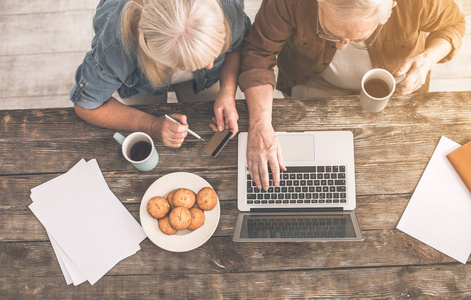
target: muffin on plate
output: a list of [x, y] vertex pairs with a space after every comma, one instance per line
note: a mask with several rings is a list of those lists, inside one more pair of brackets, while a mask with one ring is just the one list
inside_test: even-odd
[[151, 216], [158, 219], [162, 218], [166, 216], [170, 210], [170, 206], [169, 202], [163, 197], [157, 196], [150, 199], [147, 205], [147, 210]]
[[191, 222], [191, 214], [188, 208], [184, 207], [176, 207], [170, 212], [169, 219], [170, 225], [175, 229], [180, 230], [187, 229], [189, 226]]
[[172, 227], [169, 222], [169, 217], [167, 216], [163, 218], [158, 220], [158, 225], [161, 231], [166, 234], [168, 235], [172, 235], [176, 233], [178, 231]]
[[215, 191], [215, 190], [210, 187], [205, 187], [198, 192], [196, 201], [198, 206], [203, 210], [207, 211], [211, 210], [216, 206], [217, 202], [217, 195]]
[[172, 202], [174, 207], [185, 207], [189, 209], [190, 208], [195, 204], [195, 196], [194, 192], [188, 189], [184, 188], [180, 188], [174, 192], [172, 198]]
[[167, 199], [170, 205], [171, 209], [175, 208], [174, 207], [173, 202], [173, 194], [178, 190], [174, 190], [172, 191], [168, 194]]
[[191, 219], [190, 225], [189, 225], [188, 229], [193, 230], [195, 230], [202, 226], [204, 224], [205, 218], [204, 212], [200, 209], [196, 207], [194, 207], [190, 209]]

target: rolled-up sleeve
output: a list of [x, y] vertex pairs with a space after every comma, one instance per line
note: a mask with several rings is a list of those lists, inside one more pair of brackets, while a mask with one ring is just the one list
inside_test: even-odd
[[113, 72], [106, 64], [101, 69], [95, 61], [91, 52], [86, 54], [86, 55], [82, 63], [78, 68], [75, 75], [75, 83], [70, 94], [70, 98], [73, 103], [85, 109], [96, 109], [102, 105], [111, 98], [112, 95], [122, 84]]
[[276, 83], [275, 75], [273, 70], [276, 65], [277, 60], [277, 56], [286, 42], [293, 33], [294, 29], [292, 17], [289, 13], [287, 2], [294, 6], [296, 1], [276, 0], [264, 0], [256, 16], [249, 33], [244, 42], [242, 53], [241, 73], [238, 82], [241, 89], [243, 91], [250, 87], [269, 84], [275, 87]]
[[454, 0], [433, 0], [431, 1], [427, 1], [426, 8], [420, 11], [420, 22], [422, 26], [421, 30], [430, 33], [428, 36], [426, 41], [428, 42], [434, 39], [441, 38], [446, 40], [451, 44], [452, 49], [448, 55], [442, 59], [439, 63], [447, 62], [453, 58], [461, 47], [466, 30], [466, 26], [465, 15], [460, 10]]

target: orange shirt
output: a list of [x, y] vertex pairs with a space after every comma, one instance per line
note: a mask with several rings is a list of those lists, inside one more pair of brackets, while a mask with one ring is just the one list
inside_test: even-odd
[[[317, 1], [311, 0], [264, 0], [257, 14], [249, 33], [244, 42], [242, 53], [241, 73], [239, 77], [239, 84], [242, 91], [254, 86], [270, 84], [286, 94], [291, 95], [291, 87], [316, 78], [330, 63], [337, 49], [334, 43], [318, 38], [316, 34], [316, 20]], [[428, 41], [437, 38], [443, 38], [452, 44], [452, 50], [441, 62], [445, 62], [455, 56], [462, 43], [462, 39], [465, 33], [465, 17], [453, 0], [397, 0], [397, 5], [393, 8], [391, 16], [384, 25], [375, 43], [368, 50], [371, 62], [374, 68], [383, 68], [392, 72], [396, 71], [407, 58], [420, 54], [424, 51]], [[426, 83], [417, 92], [424, 92], [428, 91], [430, 76], [429, 72]], [[276, 84], [275, 75], [273, 69], [277, 64], [279, 69], [278, 81]]]

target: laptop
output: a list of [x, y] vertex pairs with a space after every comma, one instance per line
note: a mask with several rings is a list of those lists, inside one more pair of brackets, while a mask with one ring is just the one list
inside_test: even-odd
[[276, 132], [278, 140], [281, 146], [284, 161], [287, 171], [280, 174], [280, 186], [274, 187], [271, 172], [270, 176], [270, 187], [268, 191], [258, 190], [251, 178], [246, 164], [247, 132], [241, 132], [238, 136], [238, 208], [240, 212], [237, 218], [233, 240], [237, 242], [301, 242], [324, 241], [359, 241], [363, 240], [361, 229], [354, 210], [356, 206], [353, 134], [349, 131], [308, 131], [304, 132]]

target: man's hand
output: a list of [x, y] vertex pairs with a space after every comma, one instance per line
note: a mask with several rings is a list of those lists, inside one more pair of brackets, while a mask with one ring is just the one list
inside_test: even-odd
[[280, 179], [280, 169], [286, 171], [283, 161], [281, 149], [278, 140], [271, 124], [265, 124], [267, 125], [251, 126], [248, 133], [247, 158], [247, 165], [252, 179], [256, 184], [258, 189], [268, 190], [269, 186], [269, 169], [270, 167], [273, 177], [273, 184], [278, 187]]
[[424, 58], [423, 53], [416, 56], [408, 59], [407, 59], [397, 72], [393, 75], [400, 76], [404, 74], [407, 74], [406, 78], [400, 83], [396, 87], [396, 92], [402, 95], [410, 94], [417, 90], [426, 82], [427, 75], [433, 66], [434, 65]]
[[397, 72], [395, 72], [394, 76], [400, 76], [407, 73], [406, 79], [396, 86], [397, 93], [404, 95], [409, 94], [417, 90], [425, 83], [427, 75], [434, 65], [448, 55], [452, 48], [451, 44], [447, 40], [440, 38], [429, 41], [426, 50], [422, 53], [414, 57], [407, 59], [402, 65]]

